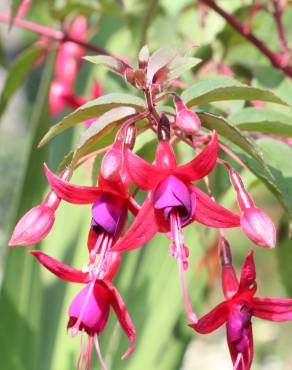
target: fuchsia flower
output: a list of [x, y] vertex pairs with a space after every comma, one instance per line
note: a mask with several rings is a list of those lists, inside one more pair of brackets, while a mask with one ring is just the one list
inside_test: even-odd
[[121, 253], [109, 253], [105, 266], [99, 270], [98, 276], [94, 273], [86, 273], [68, 266], [37, 250], [29, 252], [34, 255], [42, 265], [61, 279], [70, 282], [87, 284], [75, 297], [71, 303], [68, 313], [69, 315], [68, 328], [72, 328], [72, 335], [75, 336], [79, 330], [81, 333], [81, 344], [83, 334], [86, 333], [88, 338], [85, 350], [82, 347], [78, 362], [78, 369], [81, 369], [85, 359], [86, 363], [86, 369], [90, 370], [91, 355], [94, 343], [103, 369], [105, 366], [101, 354], [98, 341], [98, 337], [104, 329], [108, 320], [111, 306], [113, 308], [122, 328], [129, 339], [131, 345], [121, 359], [127, 358], [133, 351], [135, 347], [135, 328], [124, 303], [119, 293], [110, 280], [113, 278], [119, 266], [121, 259]]
[[[12, 247], [13, 246], [26, 246], [38, 243], [44, 239], [48, 234], [52, 228], [55, 220], [55, 212], [59, 205], [61, 200], [54, 191], [51, 191], [46, 197], [44, 201], [39, 205], [31, 209], [20, 219], [15, 227], [11, 238], [8, 245]], [[67, 178], [68, 174], [68, 171], [65, 171], [62, 176], [63, 179]]]
[[105, 155], [102, 162], [100, 174], [98, 180], [98, 187], [91, 187], [74, 185], [66, 181], [55, 175], [45, 166], [46, 175], [53, 190], [60, 198], [70, 203], [77, 204], [93, 204], [92, 209], [92, 216], [91, 227], [88, 238], [88, 248], [91, 253], [90, 262], [94, 263], [96, 256], [104, 246], [107, 252], [120, 235], [126, 223], [129, 209], [135, 214], [137, 213], [136, 205], [128, 191], [130, 184], [130, 180], [124, 167], [123, 163], [122, 142], [116, 141], [111, 148]]
[[237, 193], [237, 197], [239, 206], [242, 212], [240, 223], [241, 226], [246, 235], [256, 244], [262, 247], [269, 248], [274, 248], [276, 244], [276, 232], [275, 227], [273, 223], [269, 217], [260, 209], [255, 206], [249, 194], [246, 190], [243, 183], [241, 178], [237, 171], [236, 171], [227, 164], [231, 181]]
[[214, 133], [209, 145], [193, 160], [183, 165], [177, 166], [173, 150], [169, 142], [165, 141], [160, 142], [157, 148], [155, 164], [148, 163], [127, 149], [125, 153], [125, 158], [127, 169], [134, 183], [141, 189], [150, 192], [133, 223], [123, 238], [118, 241], [112, 250], [121, 251], [129, 251], [143, 245], [148, 241], [158, 232], [166, 232], [170, 231], [173, 236], [177, 230], [195, 220], [207, 226], [221, 228], [226, 228], [239, 226], [240, 220], [238, 216], [215, 202], [191, 182], [202, 178], [212, 171], [216, 163], [218, 146], [217, 134]]
[[199, 333], [204, 334], [212, 332], [225, 323], [227, 332], [227, 340], [232, 361], [234, 366], [234, 370], [250, 370], [253, 357], [253, 341], [251, 320], [253, 316], [267, 320], [279, 322], [292, 320], [292, 299], [272, 298], [262, 298], [254, 297], [257, 288], [256, 281], [256, 272], [253, 257], [253, 251], [251, 250], [244, 262], [239, 284], [231, 262], [230, 251], [223, 256], [222, 269], [222, 282], [223, 290], [226, 300], [200, 319], [198, 322], [190, 325]]

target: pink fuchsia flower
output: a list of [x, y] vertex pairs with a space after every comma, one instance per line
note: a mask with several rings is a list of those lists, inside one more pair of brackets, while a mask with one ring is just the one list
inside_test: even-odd
[[227, 333], [227, 340], [232, 361], [234, 366], [234, 370], [250, 370], [253, 357], [253, 344], [252, 325], [251, 320], [253, 316], [261, 318], [266, 320], [279, 322], [292, 320], [292, 299], [273, 298], [269, 297], [265, 298], [254, 297], [257, 288], [256, 283], [256, 272], [253, 257], [253, 251], [251, 250], [243, 265], [239, 284], [230, 260], [222, 264], [222, 277], [223, 289], [226, 300], [200, 319], [197, 323], [189, 325], [199, 333], [204, 334], [212, 332], [224, 324], [226, 325]]
[[92, 216], [91, 227], [88, 238], [88, 248], [90, 252], [90, 263], [94, 263], [97, 254], [104, 248], [107, 252], [120, 235], [126, 223], [129, 209], [135, 214], [138, 213], [135, 204], [129, 193], [130, 180], [124, 168], [123, 154], [121, 150], [122, 143], [116, 142], [112, 147], [105, 155], [102, 162], [100, 174], [98, 180], [98, 187], [91, 187], [74, 185], [66, 181], [55, 175], [45, 166], [45, 171], [49, 182], [54, 192], [62, 199], [70, 203], [77, 204], [93, 204], [92, 209]]
[[218, 144], [217, 134], [215, 132], [209, 145], [193, 160], [183, 165], [177, 166], [173, 150], [169, 142], [164, 141], [160, 142], [157, 148], [155, 164], [151, 164], [140, 158], [129, 150], [126, 151], [125, 159], [128, 172], [134, 183], [141, 189], [150, 192], [133, 223], [123, 238], [120, 239], [113, 249], [117, 251], [128, 251], [139, 247], [145, 244], [158, 232], [169, 232], [173, 235], [176, 229], [180, 230], [184, 226], [193, 221], [197, 221], [207, 226], [221, 228], [239, 227], [240, 220], [237, 215], [219, 205], [197, 187], [190, 182], [198, 180], [210, 173], [216, 164]]
[[197, 114], [191, 110], [187, 108], [181, 99], [176, 95], [175, 94], [174, 103], [175, 101], [176, 110], [176, 114], [175, 125], [186, 133], [193, 134], [197, 133], [201, 127], [201, 122]]
[[276, 230], [274, 225], [270, 218], [259, 208], [255, 207], [254, 203], [249, 194], [246, 190], [243, 183], [239, 173], [229, 166], [228, 167], [229, 173], [231, 181], [237, 193], [237, 197], [239, 206], [242, 212], [240, 223], [242, 229], [247, 236], [256, 244], [262, 247], [267, 248], [274, 248], [276, 244]]
[[85, 358], [86, 364], [86, 369], [90, 369], [91, 355], [93, 345], [95, 344], [97, 352], [103, 368], [105, 369], [98, 342], [98, 338], [104, 329], [108, 321], [110, 310], [112, 307], [115, 312], [123, 330], [128, 337], [131, 345], [121, 359], [127, 358], [133, 351], [135, 346], [135, 337], [136, 337], [134, 325], [128, 313], [125, 305], [119, 293], [109, 279], [112, 279], [117, 269], [117, 261], [120, 261], [120, 254], [116, 253], [111, 253], [111, 258], [105, 270], [105, 273], [102, 279], [98, 278], [92, 279], [89, 274], [66, 265], [39, 251], [36, 250], [29, 252], [35, 256], [42, 265], [61, 279], [66, 281], [87, 284], [75, 297], [71, 303], [68, 313], [69, 315], [68, 328], [72, 328], [72, 335], [74, 336], [81, 331], [81, 342], [85, 332], [87, 335], [87, 345], [81, 351], [78, 362], [78, 368], [81, 368]]
[[[11, 238], [9, 242], [9, 246], [26, 246], [38, 243], [44, 239], [49, 233], [53, 226], [55, 219], [55, 212], [59, 205], [61, 200], [56, 194], [55, 192], [51, 191], [46, 197], [43, 203], [31, 209], [20, 219], [15, 227]], [[67, 178], [69, 172], [65, 171], [62, 176], [63, 179]]]

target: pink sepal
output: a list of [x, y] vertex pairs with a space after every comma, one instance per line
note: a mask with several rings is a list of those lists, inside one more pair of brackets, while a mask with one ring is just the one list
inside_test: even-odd
[[206, 148], [196, 157], [191, 161], [187, 163], [176, 168], [173, 174], [178, 177], [188, 182], [197, 180], [202, 178], [209, 174], [212, 170], [216, 164], [217, 159], [218, 145], [218, 136], [216, 132], [214, 132], [213, 136], [210, 142]]
[[16, 246], [26, 246], [38, 243], [46, 237], [52, 228], [55, 220], [54, 214], [55, 210], [48, 206], [44, 204], [40, 204], [30, 210], [20, 219], [15, 227], [11, 238], [9, 242], [9, 247]]
[[37, 259], [42, 265], [59, 278], [65, 281], [79, 283], [86, 283], [90, 281], [88, 274], [81, 271], [73, 268], [57, 260], [42, 252], [38, 250], [33, 250], [28, 252], [37, 258]]
[[292, 299], [288, 299], [276, 298], [271, 297], [261, 298], [256, 297], [252, 299], [253, 309], [253, 315], [260, 318], [267, 320], [279, 322], [289, 321], [292, 320]]
[[94, 202], [101, 191], [97, 187], [93, 187], [81, 186], [75, 185], [68, 182], [55, 175], [54, 173], [50, 171], [46, 164], [44, 164], [45, 171], [48, 181], [51, 186], [53, 190], [57, 195], [57, 196], [66, 201], [75, 204], [89, 204]]
[[122, 357], [122, 360], [128, 357], [133, 351], [135, 347], [135, 341], [136, 337], [135, 328], [131, 318], [128, 313], [125, 305], [119, 293], [110, 281], [104, 280], [100, 280], [100, 283], [106, 286], [110, 293], [110, 301], [113, 308], [116, 314], [122, 328], [129, 339], [130, 345], [128, 349]]
[[207, 226], [218, 228], [229, 228], [236, 227], [240, 225], [240, 217], [222, 206], [213, 201], [212, 199], [198, 188], [192, 185], [191, 188], [196, 197], [197, 204], [193, 219]]
[[228, 317], [229, 310], [228, 308], [228, 304], [227, 302], [223, 302], [217, 306], [207, 314], [200, 319], [198, 321], [196, 324], [191, 324], [189, 325], [199, 333], [203, 334], [207, 334], [214, 331], [225, 323]]
[[274, 248], [276, 244], [276, 232], [275, 227], [273, 223], [269, 217], [260, 209], [255, 207], [250, 207], [245, 210], [241, 218], [240, 224], [244, 232], [253, 242], [259, 246], [266, 248]]
[[253, 250], [250, 250], [248, 255], [245, 260], [242, 267], [239, 285], [238, 294], [243, 294], [241, 293], [252, 291], [252, 296], [255, 292], [254, 288], [256, 288], [255, 282], [256, 278], [256, 272], [253, 255]]

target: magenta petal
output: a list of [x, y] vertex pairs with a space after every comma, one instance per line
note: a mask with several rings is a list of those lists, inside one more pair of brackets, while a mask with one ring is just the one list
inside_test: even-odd
[[237, 351], [242, 353], [245, 352], [249, 345], [249, 329], [251, 326], [251, 317], [252, 313], [250, 309], [244, 304], [233, 304], [231, 309], [229, 315], [227, 322], [227, 329], [228, 337]]
[[75, 185], [63, 180], [50, 171], [48, 167], [44, 163], [44, 167], [47, 178], [52, 188], [59, 198], [61, 198], [68, 202], [75, 204], [87, 204], [94, 203], [96, 197], [100, 194], [100, 190], [96, 187], [92, 187], [82, 186]]
[[127, 219], [127, 201], [124, 199], [110, 193], [101, 193], [97, 198], [94, 203], [92, 209], [92, 226], [95, 228], [101, 227], [111, 235], [114, 236], [120, 233], [124, 226]]
[[215, 307], [214, 309], [200, 319], [198, 321], [196, 324], [191, 324], [190, 326], [195, 329], [198, 333], [205, 334], [212, 332], [224, 324], [227, 320], [229, 311], [227, 302], [223, 302]]
[[[92, 292], [89, 296], [82, 318], [79, 330], [85, 329], [88, 334], [94, 336], [95, 334], [99, 335], [103, 330], [108, 320], [110, 309], [110, 297], [108, 289], [102, 284], [97, 281], [94, 287]], [[81, 313], [89, 291], [91, 283], [88, 283], [76, 296], [73, 300], [69, 308], [69, 312], [68, 312], [70, 319], [68, 324], [68, 328], [72, 327], [78, 319]]]
[[[252, 326], [250, 325], [245, 328], [244, 333], [244, 340], [247, 345], [245, 346], [241, 346], [236, 343], [234, 343], [229, 337], [229, 333], [227, 329], [227, 341], [233, 364], [234, 366], [239, 356], [239, 355], [243, 357], [242, 358], [238, 366], [235, 370], [250, 370], [253, 358], [253, 341]], [[239, 348], [243, 348], [244, 347], [244, 351], [239, 351]]]
[[126, 352], [122, 357], [123, 360], [128, 357], [133, 351], [135, 347], [136, 334], [134, 325], [131, 318], [128, 313], [125, 305], [119, 293], [115, 287], [108, 281], [103, 281], [103, 284], [106, 285], [110, 293], [110, 302], [116, 314], [121, 326], [123, 330], [127, 336], [130, 342], [130, 346]]
[[191, 161], [187, 163], [176, 168], [173, 174], [178, 177], [185, 181], [189, 182], [190, 181], [194, 181], [202, 178], [209, 174], [216, 165], [218, 148], [218, 137], [216, 132], [214, 132], [212, 139], [206, 148], [197, 156]]
[[51, 272], [61, 279], [69, 282], [82, 283], [86, 283], [89, 279], [88, 274], [64, 264], [61, 262], [38, 250], [33, 250], [28, 252], [36, 257], [39, 262], [46, 268]]
[[181, 221], [183, 225], [188, 222], [195, 210], [195, 197], [191, 196], [189, 188], [180, 180], [176, 177], [171, 175], [161, 182], [154, 191], [153, 198], [154, 207], [157, 209], [163, 209], [165, 218], [168, 222], [170, 217], [170, 213], [173, 208], [177, 208], [180, 216]]
[[196, 210], [193, 215], [193, 219], [207, 226], [218, 228], [227, 228], [236, 227], [240, 225], [240, 218], [239, 216], [213, 201], [210, 197], [195, 186], [191, 186], [191, 188], [196, 197]]

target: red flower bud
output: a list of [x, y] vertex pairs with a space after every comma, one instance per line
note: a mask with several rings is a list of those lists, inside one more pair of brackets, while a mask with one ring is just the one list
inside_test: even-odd
[[197, 114], [191, 110], [186, 107], [180, 98], [176, 96], [175, 98], [176, 112], [176, 126], [180, 128], [182, 130], [190, 134], [194, 134], [197, 133], [201, 126], [201, 122]]
[[9, 242], [9, 246], [25, 246], [34, 244], [39, 242], [47, 236], [51, 229], [54, 223], [55, 218], [54, 215], [55, 210], [47, 205], [45, 204], [40, 204], [27, 212], [19, 221], [14, 229], [12, 236]]
[[245, 233], [253, 242], [262, 247], [269, 248], [274, 248], [276, 243], [276, 232], [275, 227], [273, 223], [269, 217], [260, 209], [255, 207], [250, 207], [245, 210], [242, 215], [240, 223], [242, 228]]

